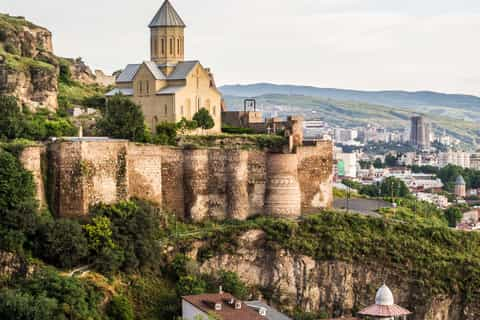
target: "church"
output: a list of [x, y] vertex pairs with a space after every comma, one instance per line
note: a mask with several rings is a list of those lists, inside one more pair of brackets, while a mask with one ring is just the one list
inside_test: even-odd
[[116, 79], [115, 88], [105, 96], [109, 97], [119, 94], [128, 96], [136, 103], [141, 106], [147, 124], [154, 133], [157, 125], [163, 122], [177, 122], [184, 118], [191, 120], [197, 111], [203, 108], [207, 109], [214, 120], [215, 125], [212, 129], [204, 131], [198, 130], [198, 133], [212, 134], [221, 132], [221, 111], [222, 95], [216, 87], [213, 75], [209, 69], [202, 66], [200, 62], [195, 60], [189, 61], [184, 61], [184, 31], [186, 26], [182, 19], [168, 0], [165, 1], [149, 25], [151, 36], [150, 44], [151, 50], [151, 59], [140, 64], [129, 64]]

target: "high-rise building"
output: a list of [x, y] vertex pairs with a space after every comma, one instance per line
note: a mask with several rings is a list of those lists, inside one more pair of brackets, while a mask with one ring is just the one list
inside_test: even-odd
[[442, 168], [450, 164], [464, 168], [470, 168], [471, 164], [470, 162], [471, 160], [471, 154], [467, 152], [457, 151], [451, 151], [451, 150], [447, 152], [442, 152], [438, 154], [438, 166]]
[[411, 128], [410, 143], [415, 146], [422, 149], [429, 148], [430, 146], [430, 125], [423, 116], [415, 116], [411, 118]]

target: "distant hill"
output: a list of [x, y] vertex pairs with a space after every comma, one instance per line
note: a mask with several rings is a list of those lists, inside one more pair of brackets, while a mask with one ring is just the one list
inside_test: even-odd
[[[397, 108], [362, 102], [348, 101], [340, 101], [328, 98], [299, 95], [271, 94], [256, 96], [258, 109], [262, 111], [266, 117], [285, 117], [292, 114], [304, 116], [305, 119], [320, 119], [326, 121], [332, 125], [347, 127], [360, 127], [369, 124], [375, 124], [390, 128], [400, 129], [401, 128], [408, 129], [410, 125], [409, 120], [414, 111], [410, 109], [402, 108]], [[434, 130], [438, 132], [445, 130], [450, 134], [470, 145], [476, 140], [480, 141], [480, 127], [477, 123], [460, 119], [455, 119], [436, 113], [427, 113], [428, 119], [432, 122]], [[242, 109], [244, 99], [252, 96], [238, 96], [226, 95], [224, 96], [228, 110], [238, 110]]]
[[448, 94], [426, 91], [413, 92], [401, 91], [367, 91], [351, 90], [328, 88], [322, 88], [307, 86], [285, 85], [279, 85], [267, 83], [257, 83], [259, 84], [239, 85], [228, 85], [220, 87], [221, 92], [226, 95], [248, 97], [252, 97], [270, 94], [295, 95], [301, 95], [326, 98], [341, 101], [353, 101], [394, 107], [409, 108], [427, 107], [427, 111], [434, 108], [443, 107], [450, 109], [459, 109], [465, 113], [465, 117], [469, 118], [480, 119], [480, 97], [470, 95], [452, 94]]

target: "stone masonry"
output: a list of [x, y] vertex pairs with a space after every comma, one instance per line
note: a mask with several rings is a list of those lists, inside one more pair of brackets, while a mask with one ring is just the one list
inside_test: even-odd
[[23, 159], [24, 165], [34, 173], [38, 187], [39, 199], [48, 198], [51, 209], [60, 217], [86, 217], [91, 206], [101, 202], [110, 204], [133, 197], [149, 200], [182, 218], [198, 221], [208, 218], [224, 219], [229, 218], [242, 220], [254, 215], [265, 214], [286, 217], [297, 217], [304, 213], [314, 212], [331, 206], [333, 200], [332, 191], [332, 142], [321, 141], [312, 146], [297, 146], [293, 153], [271, 153], [267, 151], [213, 148], [187, 149], [173, 147], [135, 144], [124, 140], [73, 138], [52, 143], [46, 147], [46, 162], [49, 185], [45, 188], [40, 174], [42, 148], [25, 149]]

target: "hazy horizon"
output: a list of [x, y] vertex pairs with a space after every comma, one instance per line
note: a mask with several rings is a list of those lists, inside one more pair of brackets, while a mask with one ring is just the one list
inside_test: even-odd
[[[480, 95], [480, 68], [478, 61], [480, 54], [480, 44], [476, 40], [480, 31], [480, 1], [466, 0], [453, 2], [448, 0], [407, 0], [400, 2], [393, 0], [264, 0], [260, 1], [248, 0], [233, 2], [214, 0], [197, 1], [187, 0], [170, 0], [186, 23], [186, 59], [198, 59], [204, 65], [212, 68], [218, 85], [231, 84], [272, 83], [373, 91], [386, 90], [427, 91]], [[94, 69], [99, 68], [109, 73], [122, 68], [129, 63], [136, 63], [149, 59], [149, 32], [147, 25], [164, 0], [133, 2], [101, 1], [85, 0], [80, 7], [74, 1], [47, 0], [33, 3], [28, 0], [18, 0], [0, 4], [0, 12], [23, 16], [53, 32], [55, 54], [67, 57], [81, 57]]]

